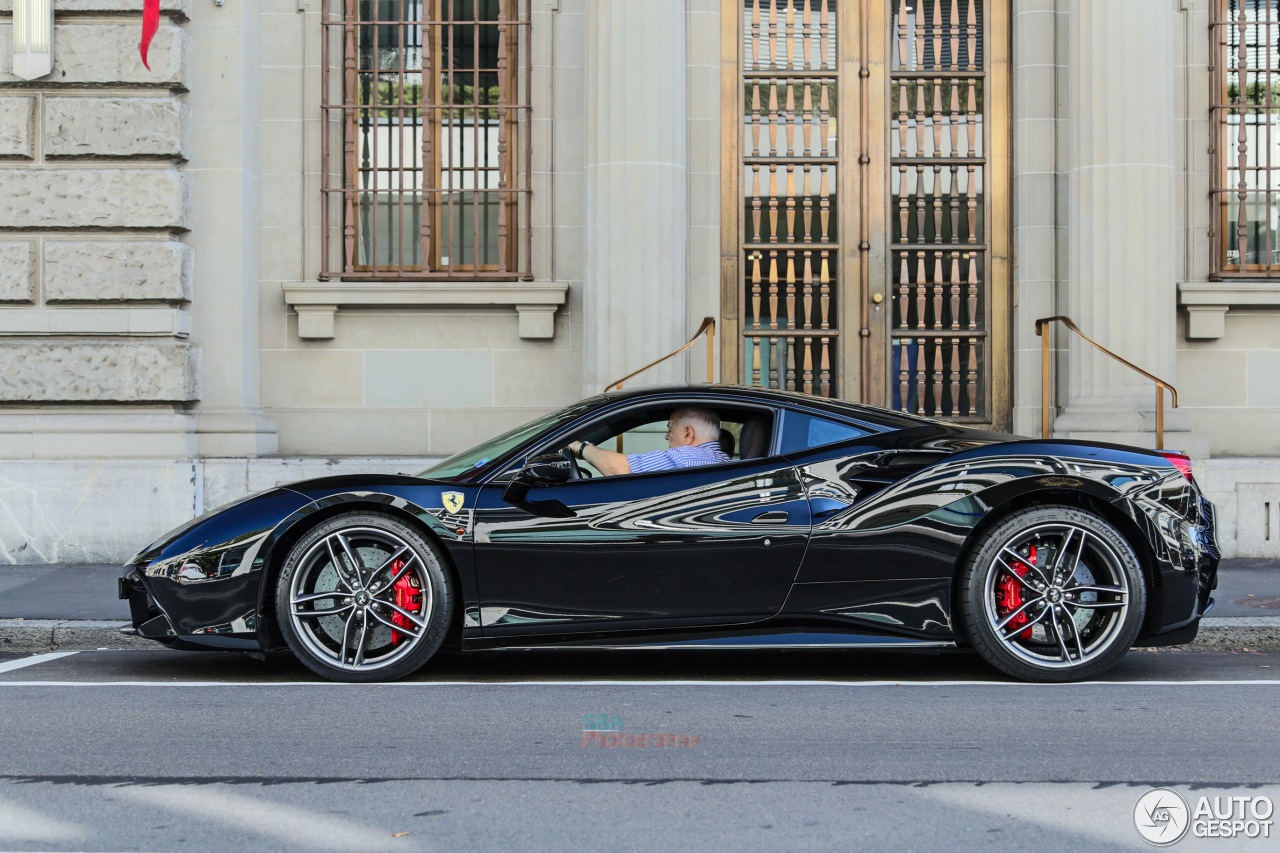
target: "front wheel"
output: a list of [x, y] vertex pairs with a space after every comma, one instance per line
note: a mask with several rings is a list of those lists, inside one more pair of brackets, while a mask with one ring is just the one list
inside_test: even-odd
[[1094, 677], [1111, 668], [1133, 645], [1145, 615], [1145, 588], [1138, 557], [1114, 526], [1095, 514], [1065, 506], [1045, 506], [1014, 512], [986, 532], [970, 552], [961, 579], [962, 619], [972, 645], [989, 664], [1006, 673], [1026, 681], [1065, 682]]
[[311, 530], [291, 549], [279, 576], [276, 592], [277, 621], [290, 649], [303, 664], [326, 679], [348, 682], [388, 681], [407, 676], [425, 664], [441, 645], [449, 626], [452, 592], [441, 554], [420, 533], [392, 516], [374, 512], [355, 512], [334, 517]]

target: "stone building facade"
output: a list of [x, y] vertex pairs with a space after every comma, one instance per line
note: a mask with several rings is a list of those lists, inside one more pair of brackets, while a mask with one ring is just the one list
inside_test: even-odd
[[[1253, 255], [1235, 239], [1236, 131], [1248, 124], [1247, 211], [1276, 210], [1258, 167], [1273, 145], [1268, 93], [1280, 87], [1280, 11], [1275, 0], [294, 0], [165, 0], [148, 70], [139, 59], [140, 0], [57, 0], [52, 74], [28, 81], [10, 74], [12, 0], [0, 0], [0, 452], [0, 563], [118, 561], [184, 519], [273, 484], [342, 470], [408, 471], [583, 395], [683, 344], [708, 316], [717, 320], [717, 374], [722, 380], [788, 386], [1034, 435], [1040, 431], [1041, 349], [1035, 319], [1067, 314], [1100, 343], [1178, 387], [1179, 408], [1165, 411], [1166, 446], [1190, 450], [1200, 479], [1218, 504], [1228, 554], [1280, 557], [1280, 270], [1256, 255], [1280, 230], [1269, 212], [1245, 215]], [[1153, 385], [1057, 328], [1052, 333], [1053, 430], [1060, 435], [1153, 445]], [[701, 346], [637, 381], [700, 380], [708, 370]], [[1223, 69], [1240, 68], [1239, 32], [1245, 32], [1245, 92]]]

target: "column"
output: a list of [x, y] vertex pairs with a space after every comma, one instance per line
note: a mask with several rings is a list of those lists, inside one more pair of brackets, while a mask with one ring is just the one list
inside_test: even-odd
[[[1176, 290], [1180, 258], [1176, 214], [1178, 172], [1174, 68], [1175, 4], [1142, 0], [1071, 0], [1067, 65], [1068, 123], [1067, 223], [1068, 227], [1066, 300], [1060, 307], [1093, 339], [1146, 370], [1175, 384]], [[1071, 335], [1068, 374], [1069, 404], [1054, 426], [1055, 435], [1154, 446], [1155, 392], [1153, 383]], [[1165, 432], [1190, 432], [1190, 419], [1170, 410], [1166, 397]], [[1183, 449], [1190, 436], [1166, 437], [1166, 447]]]
[[[592, 0], [587, 7], [587, 49], [584, 314], [584, 394], [596, 394], [607, 384], [683, 345], [686, 332], [687, 155], [686, 146], [686, 25], [684, 0]], [[639, 376], [632, 385], [683, 381], [685, 373], [681, 358]]]
[[193, 228], [186, 242], [194, 248], [194, 294], [191, 306], [192, 340], [202, 347], [201, 399], [196, 411], [198, 451], [200, 456], [254, 456], [276, 452], [276, 424], [260, 412], [258, 388], [258, 291], [260, 99], [261, 82], [259, 57], [260, 3], [254, 0], [217, 6], [210, 4], [194, 11], [188, 29], [192, 36], [195, 58], [188, 101], [192, 112], [192, 155], [185, 171], [191, 176]]

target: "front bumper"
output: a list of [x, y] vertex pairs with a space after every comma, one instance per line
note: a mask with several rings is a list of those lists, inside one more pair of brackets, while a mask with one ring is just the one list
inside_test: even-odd
[[168, 618], [161, 610], [146, 588], [141, 567], [128, 565], [123, 576], [118, 579], [118, 597], [129, 602], [131, 622], [138, 636], [158, 641], [167, 645], [173, 645], [177, 636]]

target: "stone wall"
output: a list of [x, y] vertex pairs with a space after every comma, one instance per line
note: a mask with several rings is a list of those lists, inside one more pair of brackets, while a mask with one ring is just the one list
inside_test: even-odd
[[1224, 557], [1280, 559], [1280, 458], [1252, 458], [1225, 455], [1205, 460], [1196, 460], [1193, 465], [1196, 482], [1215, 506], [1218, 540]]
[[[263, 0], [260, 15], [262, 69], [259, 314], [261, 401], [264, 412], [278, 424], [281, 454], [405, 455], [450, 454], [582, 396], [583, 195], [586, 70], [586, 0], [560, 0], [555, 11], [545, 2], [532, 3], [531, 51], [533, 64], [532, 179], [533, 192], [532, 287], [553, 282], [568, 286], [567, 305], [556, 306], [551, 337], [523, 337], [516, 307], [483, 304], [342, 306], [333, 318], [329, 338], [300, 336], [299, 314], [284, 302], [283, 287], [313, 283], [320, 271], [320, 4], [311, 4], [300, 14], [297, 0]], [[341, 133], [331, 134], [330, 169], [342, 168]], [[329, 57], [341, 78], [341, 43], [333, 40]], [[341, 219], [330, 218], [334, 245], [342, 244]]]
[[270, 459], [0, 461], [0, 564], [91, 563], [121, 563], [163, 534], [196, 516], [246, 495], [302, 479], [348, 473], [416, 474], [438, 458], [315, 458], [277, 457]]
[[181, 413], [200, 398], [200, 348], [189, 339], [194, 256], [183, 240], [193, 226], [192, 181], [182, 168], [190, 155], [189, 112], [185, 104], [193, 45], [183, 26], [189, 14], [186, 0], [164, 0], [162, 22], [149, 51], [150, 71], [142, 65], [138, 52], [142, 0], [55, 0], [54, 69], [44, 78], [28, 82], [11, 75], [11, 0], [0, 0], [0, 275], [0, 458], [84, 456], [91, 441], [103, 456], [146, 456], [185, 450], [190, 425]]

